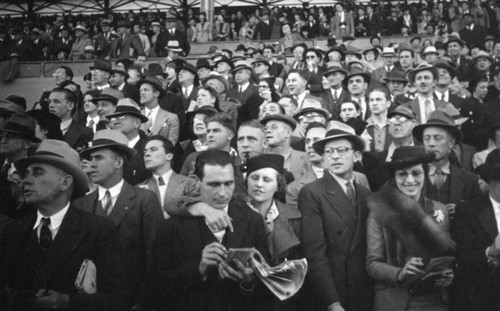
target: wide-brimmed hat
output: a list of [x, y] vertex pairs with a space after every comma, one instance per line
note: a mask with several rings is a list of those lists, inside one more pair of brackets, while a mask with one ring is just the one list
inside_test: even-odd
[[122, 133], [120, 131], [107, 129], [103, 129], [96, 132], [94, 138], [92, 142], [92, 146], [84, 150], [80, 153], [82, 157], [88, 159], [91, 153], [99, 149], [108, 148], [118, 152], [124, 155], [128, 159], [132, 158], [136, 154], [136, 150], [132, 148], [128, 147], [128, 140], [126, 136]]
[[260, 63], [264, 64], [269, 67], [270, 67], [270, 63], [269, 62], [266, 58], [262, 57], [259, 57], [251, 63], [253, 67], [254, 64]]
[[231, 71], [231, 73], [235, 73], [240, 70], [249, 70], [251, 73], [253, 70], [253, 68], [247, 63], [249, 62], [244, 61], [240, 61], [236, 63], [234, 67]]
[[162, 86], [162, 82], [157, 78], [153, 76], [149, 75], [143, 79], [137, 82], [137, 87], [140, 88], [142, 84], [149, 84], [153, 86], [156, 90], [160, 92], [160, 97], [162, 97], [165, 93], [165, 91]]
[[16, 113], [23, 113], [23, 111], [21, 107], [15, 103], [9, 100], [6, 100], [0, 99], [0, 115], [10, 116]]
[[453, 35], [448, 37], [448, 41], [445, 43], [445, 47], [446, 51], [448, 49], [448, 45], [453, 42], [457, 42], [462, 48], [464, 46], [464, 42], [458, 37]]
[[106, 26], [111, 26], [111, 21], [108, 19], [103, 19], [101, 22], [101, 26], [108, 25]]
[[384, 165], [385, 168], [393, 170], [399, 170], [407, 168], [415, 165], [422, 164], [426, 164], [434, 161], [436, 156], [435, 153], [425, 153], [425, 151], [422, 147], [410, 146], [403, 146], [395, 149], [390, 162], [386, 162]]
[[341, 56], [341, 60], [344, 60], [345, 54], [345, 48], [343, 48], [340, 46], [333, 46], [326, 52], [325, 61], [325, 62], [329, 62], [330, 61], [328, 55], [329, 53], [334, 52], [338, 52]]
[[161, 28], [162, 27], [160, 23], [161, 22], [155, 21], [154, 20], [151, 24], [151, 27], [156, 26], [156, 27], [160, 27]]
[[488, 59], [491, 63], [494, 63], [494, 59], [486, 52], [481, 50], [477, 54], [473, 56], [473, 60], [475, 64], [479, 59], [484, 58]]
[[88, 29], [81, 25], [78, 25], [72, 30], [77, 31], [81, 31], [87, 33], [88, 33]]
[[198, 76], [197, 68], [193, 66], [193, 65], [189, 63], [185, 63], [181, 69], [181, 70], [185, 70], [191, 72], [195, 77], [199, 77]]
[[141, 123], [147, 122], [149, 118], [142, 114], [141, 113], [139, 105], [133, 100], [129, 98], [124, 98], [118, 100], [115, 111], [114, 113], [106, 116], [106, 118], [110, 119], [125, 115], [130, 115], [139, 118], [141, 121]]
[[399, 115], [404, 116], [410, 119], [416, 120], [416, 116], [414, 112], [408, 107], [404, 105], [400, 105], [389, 111], [387, 116], [389, 119], [396, 115]]
[[452, 104], [448, 103], [447, 105], [441, 105], [435, 109], [445, 112], [448, 115], [455, 121], [455, 126], [459, 126], [465, 123], [469, 118], [467, 117], [463, 117], [457, 109]]
[[325, 73], [324, 71], [323, 76], [326, 76], [333, 73], [338, 72], [339, 72], [347, 76], [348, 72], [343, 68], [339, 66], [331, 65], [327, 67]]
[[272, 115], [267, 115], [259, 122], [265, 126], [268, 122], [274, 120], [283, 122], [289, 125], [292, 129], [293, 130], [295, 130], [297, 123], [296, 125], [296, 121], [288, 116], [280, 114], [276, 114]]
[[123, 93], [117, 90], [110, 88], [104, 88], [98, 96], [92, 99], [92, 101], [95, 105], [99, 101], [108, 101], [115, 105], [117, 104], [118, 100], [124, 98], [124, 97]]
[[426, 47], [422, 50], [421, 55], [423, 57], [428, 54], [434, 54], [438, 55], [439, 54], [436, 47], [434, 46], [428, 46]]
[[176, 22], [177, 18], [176, 14], [174, 14], [174, 13], [170, 11], [168, 12], [167, 12], [166, 16], [166, 20], [169, 21], [173, 21], [175, 20]]
[[356, 47], [349, 45], [346, 49], [344, 53], [346, 55], [350, 54], [353, 55], [357, 56], [358, 59], [361, 59], [362, 56], [358, 49]]
[[[298, 121], [299, 121], [300, 116], [304, 115], [311, 112], [316, 112], [322, 114], [325, 118], [325, 120], [328, 120], [330, 115], [329, 111], [323, 108], [320, 101], [321, 99], [313, 97], [309, 95], [307, 95], [301, 108], [297, 113], [293, 115], [293, 118]], [[316, 99], [314, 100], [305, 100], [307, 99]]]
[[111, 70], [111, 74], [112, 74], [116, 73], [121, 74], [125, 76], [125, 79], [128, 79], [128, 73], [124, 67], [125, 66], [119, 65], [113, 65]]
[[362, 76], [367, 84], [370, 84], [371, 80], [371, 74], [368, 72], [367, 72], [362, 69], [355, 67], [353, 67], [349, 73], [345, 78], [343, 81], [344, 86], [346, 87], [348, 83], [349, 79], [355, 76]]
[[2, 132], [12, 133], [25, 138], [33, 142], [37, 143], [41, 141], [35, 134], [36, 132], [36, 120], [33, 118], [24, 114], [16, 113], [18, 114], [13, 114], [0, 130]]
[[373, 52], [375, 54], [375, 58], [377, 58], [380, 53], [379, 49], [377, 47], [373, 46], [370, 46], [368, 47], [362, 52], [363, 54], [364, 55], [369, 52]]
[[346, 139], [350, 141], [353, 145], [353, 149], [360, 151], [364, 151], [366, 147], [365, 140], [356, 134], [354, 128], [348, 125], [341, 122], [335, 121], [331, 121], [328, 126], [328, 130], [324, 138], [314, 143], [313, 146], [314, 151], [320, 155], [323, 155], [325, 145], [329, 142], [335, 140], [342, 139]]
[[180, 45], [179, 41], [175, 40], [170, 40], [165, 48], [166, 49], [170, 51], [179, 53], [183, 52], [183, 50]]
[[214, 67], [218, 67], [217, 66], [220, 62], [224, 62], [228, 64], [231, 68], [232, 70], [233, 68], [234, 70], [235, 66], [231, 59], [230, 59], [226, 56], [221, 56], [221, 58], [214, 62]]
[[80, 155], [64, 141], [48, 139], [41, 142], [41, 143], [33, 155], [15, 162], [15, 166], [17, 170], [22, 171], [27, 168], [30, 164], [37, 163], [46, 163], [61, 169], [72, 176], [74, 181], [74, 188], [72, 196], [72, 200], [82, 196], [88, 191], [88, 180], [87, 176], [80, 166]]
[[155, 76], [160, 75], [167, 79], [168, 75], [168, 74], [164, 72], [163, 68], [160, 64], [156, 63], [153, 63], [149, 64], [147, 69], [146, 72], [148, 76]]
[[213, 79], [215, 79], [219, 81], [224, 85], [225, 91], [226, 92], [229, 90], [230, 86], [228, 80], [224, 77], [216, 72], [211, 72], [209, 75], [202, 80], [202, 85], [205, 86], [208, 80]]
[[404, 71], [396, 69], [393, 69], [392, 71], [386, 72], [381, 81], [385, 83], [385, 82], [392, 81], [401, 82], [406, 84], [408, 81], [405, 76], [406, 76]]
[[394, 55], [394, 56], [396, 55], [396, 51], [395, 51], [394, 47], [384, 47], [382, 53], [380, 54], [385, 55]]
[[197, 114], [199, 114], [197, 113], [208, 115], [206, 116], [210, 117], [214, 115], [219, 112], [215, 107], [209, 106], [201, 106], [203, 107], [199, 107], [191, 111], [186, 112], [186, 119], [188, 120]]
[[451, 116], [440, 110], [434, 110], [429, 117], [428, 121], [424, 124], [417, 125], [412, 132], [414, 137], [417, 141], [422, 142], [423, 140], [423, 133], [426, 128], [432, 127], [436, 127], [443, 128], [449, 130], [451, 134], [455, 139], [455, 143], [459, 143], [462, 139], [463, 135], [460, 129], [456, 126], [455, 121]]
[[413, 70], [409, 72], [408, 73], [408, 79], [412, 84], [414, 81], [415, 75], [420, 72], [423, 71], [427, 70], [432, 72], [433, 75], [436, 80], [438, 79], [439, 75], [437, 68], [426, 63], [422, 63]]
[[109, 61], [101, 59], [96, 59], [93, 66], [89, 67], [91, 71], [92, 70], [96, 69], [108, 72], [112, 73], [111, 72], [112, 68], [112, 64]]
[[208, 59], [206, 58], [199, 58], [196, 63], [196, 68], [197, 70], [203, 68], [207, 68], [211, 70], [212, 70], [212, 67]]
[[457, 71], [455, 67], [448, 61], [443, 59], [439, 59], [434, 63], [434, 67], [443, 69], [447, 70], [450, 75], [452, 79], [456, 76]]
[[249, 158], [246, 163], [246, 168], [247, 166], [246, 173], [248, 177], [252, 172], [265, 168], [272, 168], [276, 170], [281, 175], [284, 171], [284, 159], [283, 155], [277, 154], [262, 154], [257, 156]]

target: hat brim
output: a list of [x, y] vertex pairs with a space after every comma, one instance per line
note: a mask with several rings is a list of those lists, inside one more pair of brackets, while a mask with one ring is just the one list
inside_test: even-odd
[[203, 79], [201, 84], [205, 86], [207, 81], [211, 79], [215, 79], [220, 81], [224, 85], [226, 93], [229, 90], [230, 86], [228, 81], [222, 76], [221, 76], [211, 75], [213, 76], [208, 76]]
[[136, 154], [136, 150], [124, 145], [116, 143], [111, 143], [107, 144], [102, 144], [88, 148], [80, 152], [81, 157], [87, 159], [89, 158], [91, 153], [97, 150], [105, 148], [108, 148], [118, 152], [126, 156], [129, 161], [133, 156], [137, 155]]
[[245, 65], [246, 66], [241, 66], [235, 67], [229, 72], [234, 73], [240, 70], [249, 70], [251, 73], [253, 70], [253, 68], [249, 66]]
[[329, 112], [325, 109], [312, 107], [308, 107], [301, 110], [295, 114], [293, 116], [294, 119], [298, 121], [299, 121], [299, 117], [310, 112], [315, 112], [323, 114], [326, 120], [328, 120], [329, 114]]
[[18, 131], [6, 129], [0, 129], [0, 132], [4, 132], [11, 133], [18, 135], [27, 139], [31, 141], [32, 142], [36, 143], [40, 143], [41, 141], [38, 137], [29, 135], [26, 133]]
[[343, 82], [344, 87], [347, 87], [348, 81], [351, 78], [355, 76], [363, 76], [365, 80], [365, 82], [369, 85], [371, 81], [371, 74], [367, 72], [358, 72], [356, 73], [350, 74], [345, 77], [343, 81]]
[[463, 138], [463, 135], [461, 131], [455, 126], [436, 123], [424, 123], [426, 124], [421, 124], [416, 126], [412, 131], [414, 138], [418, 141], [422, 143], [423, 141], [423, 132], [426, 128], [431, 127], [436, 127], [443, 128], [449, 130], [451, 134], [455, 139], [455, 144], [459, 143]]
[[265, 126], [269, 121], [279, 121], [288, 124], [294, 131], [297, 125], [293, 119], [289, 119], [279, 114], [274, 114], [276, 115], [269, 115], [264, 117], [260, 122], [261, 124]]
[[330, 74], [338, 72], [343, 73], [346, 77], [348, 74], [348, 73], [345, 69], [341, 68], [339, 68], [335, 69], [328, 70], [322, 74], [324, 75], [322, 76], [326, 76]]
[[154, 88], [160, 92], [160, 97], [163, 97], [166, 93], [166, 92], [162, 87], [162, 86], [157, 84], [157, 83], [151, 81], [145, 80], [141, 80], [136, 83], [138, 89], [139, 88], [143, 85], [141, 84], [149, 84], [153, 86]]
[[180, 53], [184, 51], [180, 48], [173, 48], [165, 47], [165, 49], [170, 51]]
[[97, 66], [93, 66], [89, 67], [90, 70], [94, 70], [96, 69], [104, 71], [111, 73], [112, 71], [112, 69], [110, 68], [105, 68]]
[[436, 81], [439, 77], [439, 73], [436, 67], [432, 67], [418, 68], [413, 70], [408, 73], [408, 81], [412, 83], [414, 82], [415, 75], [420, 72], [423, 71], [427, 70], [432, 72]]
[[84, 171], [78, 166], [70, 162], [65, 160], [64, 158], [52, 155], [34, 155], [27, 158], [16, 161], [15, 164], [16, 169], [22, 171], [30, 165], [34, 163], [46, 163], [52, 165], [61, 169], [69, 174], [73, 176], [74, 182], [74, 189], [72, 199], [75, 199], [84, 195], [88, 190], [88, 178]]
[[334, 140], [342, 139], [346, 139], [350, 141], [352, 143], [355, 150], [362, 152], [366, 149], [366, 142], [360, 137], [356, 135], [347, 133], [345, 134], [338, 134], [330, 136], [328, 136], [314, 143], [312, 147], [313, 147], [314, 151], [320, 155], [323, 155], [324, 151], [324, 148], [326, 144], [327, 143]]
[[119, 112], [109, 115], [107, 115], [106, 118], [109, 119], [116, 118], [125, 115], [129, 115], [140, 119], [141, 123], [144, 123], [148, 121], [150, 119], [144, 115], [140, 113], [128, 112]]
[[[122, 70], [111, 70], [110, 74], [111, 73], [112, 74], [117, 73], [121, 74], [125, 76], [125, 79], [128, 79], [129, 76], [128, 73]], [[95, 51], [90, 51], [93, 52]]]
[[99, 96], [93, 99], [90, 101], [97, 105], [98, 101], [108, 101], [116, 105], [118, 101], [118, 99], [110, 96]]
[[381, 80], [383, 83], [391, 81], [399, 82], [406, 83], [404, 84], [408, 83], [408, 80], [404, 78], [388, 77], [383, 77]]
[[435, 154], [433, 153], [428, 153], [423, 156], [419, 157], [409, 158], [402, 160], [398, 160], [384, 163], [383, 166], [385, 169], [392, 170], [398, 170], [407, 168], [415, 165], [422, 164], [426, 164], [431, 162], [435, 160]]

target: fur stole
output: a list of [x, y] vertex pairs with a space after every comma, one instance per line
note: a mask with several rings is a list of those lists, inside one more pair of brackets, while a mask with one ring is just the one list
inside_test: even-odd
[[393, 232], [411, 254], [415, 254], [421, 257], [429, 258], [453, 254], [455, 248], [455, 244], [452, 240], [448, 230], [449, 217], [445, 208], [441, 209], [445, 216], [445, 220], [440, 224], [432, 217], [433, 211], [440, 208], [433, 205], [438, 203], [423, 197], [420, 203], [403, 194], [396, 186], [393, 182], [387, 182], [379, 192], [371, 196], [368, 201], [368, 206], [376, 221]]

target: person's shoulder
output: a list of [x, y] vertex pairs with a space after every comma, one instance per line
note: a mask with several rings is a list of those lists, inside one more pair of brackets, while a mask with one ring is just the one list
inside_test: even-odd
[[[457, 175], [468, 181], [471, 181], [476, 182], [477, 180], [477, 175], [453, 164], [450, 164], [450, 170], [451, 172], [455, 171]], [[453, 179], [453, 174], [452, 177]]]

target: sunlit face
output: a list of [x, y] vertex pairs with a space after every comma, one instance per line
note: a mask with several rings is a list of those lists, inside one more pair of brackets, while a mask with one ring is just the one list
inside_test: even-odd
[[126, 135], [128, 135], [138, 131], [141, 124], [140, 120], [136, 117], [129, 115], [124, 115], [114, 118], [112, 118], [113, 124], [113, 129], [121, 132]]
[[97, 112], [97, 105], [92, 102], [93, 98], [92, 95], [88, 94], [87, 93], [84, 97], [84, 110], [87, 115], [91, 115]]
[[412, 136], [412, 131], [416, 124], [415, 120], [407, 118], [406, 116], [400, 115], [393, 115], [389, 120], [389, 133], [393, 139], [402, 139], [407, 138]]
[[456, 42], [452, 42], [448, 44], [447, 48], [448, 52], [452, 57], [456, 57], [459, 53], [461, 49], [461, 46]]
[[66, 120], [71, 114], [72, 109], [74, 109], [74, 103], [71, 102], [66, 99], [65, 94], [66, 93], [58, 92], [51, 92], [49, 98], [49, 109], [50, 113], [54, 114], [62, 120]]
[[110, 73], [106, 71], [94, 68], [94, 69], [91, 70], [92, 81], [95, 83], [99, 85], [104, 85], [108, 83], [108, 80], [110, 76]]
[[352, 178], [353, 167], [355, 162], [361, 160], [361, 153], [352, 149], [352, 144], [349, 140], [345, 139], [338, 139], [326, 143], [324, 149], [323, 158], [325, 166], [331, 173], [341, 178], [348, 180]]
[[362, 76], [354, 76], [350, 78], [349, 79], [347, 85], [348, 90], [350, 91], [352, 95], [357, 96], [359, 96], [363, 94], [366, 90], [368, 86], [368, 84], [367, 84]]
[[480, 99], [484, 99], [485, 98], [488, 91], [488, 82], [479, 82], [476, 87], [475, 91], [474, 92], [474, 96]]
[[232, 165], [223, 166], [215, 165], [205, 165], [203, 169], [203, 178], [198, 181], [200, 190], [200, 195], [201, 201], [217, 209], [222, 209], [226, 207], [231, 199], [233, 194], [235, 185], [234, 178], [234, 169]]
[[369, 106], [372, 113], [372, 114], [377, 115], [386, 115], [388, 109], [390, 105], [390, 99], [387, 99], [385, 94], [383, 92], [379, 91], [372, 91], [369, 96]]
[[491, 66], [491, 62], [488, 58], [482, 57], [481, 57], [476, 60], [476, 68], [482, 71], [484, 71], [488, 70]]
[[97, 102], [97, 112], [99, 116], [107, 116], [114, 113], [116, 109], [116, 107], [112, 102], [103, 100], [101, 100]]
[[278, 103], [284, 108], [285, 112], [286, 115], [291, 117], [292, 116], [297, 112], [298, 107], [292, 103], [292, 99], [287, 97], [286, 97], [279, 99]]
[[240, 157], [245, 158], [250, 158], [262, 154], [267, 145], [265, 134], [261, 129], [248, 126], [241, 126], [238, 130], [237, 147]]
[[152, 102], [159, 97], [159, 93], [152, 85], [147, 83], [143, 83], [140, 87], [139, 92], [140, 90], [140, 100], [141, 104], [147, 104]]
[[266, 116], [271, 115], [280, 114], [280, 108], [279, 104], [272, 102], [268, 103], [266, 103], [261, 105], [259, 108], [259, 118], [260, 120]]
[[237, 84], [242, 85], [248, 82], [250, 78], [251, 72], [247, 69], [241, 69], [236, 72], [234, 76], [234, 79]]
[[140, 74], [137, 70], [133, 69], [128, 70], [128, 72], [129, 77], [126, 82], [132, 85], [136, 85], [137, 82], [141, 79], [141, 75]]
[[207, 145], [209, 149], [213, 149], [224, 150], [229, 144], [234, 135], [232, 131], [225, 127], [221, 124], [217, 122], [211, 122], [207, 124]]
[[201, 113], [197, 113], [193, 118], [193, 133], [198, 137], [203, 136], [207, 134], [207, 128], [205, 122], [207, 118], [206, 114]]
[[122, 74], [118, 73], [114, 73], [110, 76], [109, 81], [110, 85], [113, 87], [117, 87], [124, 83], [125, 82], [125, 78]]
[[302, 60], [303, 54], [305, 50], [304, 49], [302, 46], [297, 46], [293, 51], [293, 53], [295, 60]]
[[360, 116], [360, 111], [356, 109], [356, 106], [352, 103], [348, 102], [341, 104], [340, 115], [341, 119], [345, 122], [351, 118], [356, 118]]
[[291, 127], [287, 124], [283, 122], [276, 120], [271, 120], [266, 123], [265, 127], [266, 131], [266, 139], [269, 146], [272, 147], [279, 146], [285, 143], [291, 135], [292, 131]]
[[399, 55], [399, 60], [402, 67], [403, 68], [407, 68], [411, 67], [413, 63], [413, 59], [412, 55], [410, 51], [401, 51]]
[[421, 192], [424, 185], [425, 176], [425, 172], [422, 164], [418, 164], [411, 167], [396, 171], [394, 176], [397, 188], [404, 194], [411, 198], [418, 200], [420, 197]]
[[36, 206], [39, 204], [48, 204], [55, 201], [61, 194], [62, 189], [63, 190], [68, 188], [64, 185], [68, 178], [69, 174], [58, 168], [49, 164], [43, 163], [33, 163], [26, 168], [23, 172], [23, 186], [24, 200], [26, 204]]
[[341, 61], [341, 54], [337, 51], [332, 51], [328, 53], [328, 57], [330, 62], [337, 62], [337, 63]]
[[248, 195], [252, 197], [257, 203], [272, 202], [274, 194], [278, 191], [278, 173], [275, 169], [271, 168], [263, 168], [258, 170], [254, 171], [248, 176], [247, 181], [247, 191]]
[[146, 169], [150, 171], [154, 171], [165, 166], [166, 162], [171, 161], [173, 156], [172, 153], [166, 153], [163, 144], [160, 140], [150, 140], [146, 145], [144, 149], [144, 161]]
[[103, 149], [98, 149], [92, 152], [90, 156], [90, 174], [92, 182], [99, 185], [104, 186], [108, 184], [112, 180], [119, 174], [121, 174], [121, 170], [123, 166], [123, 158], [111, 150], [107, 148], [101, 148]]
[[375, 53], [372, 51], [368, 51], [364, 53], [364, 58], [365, 56], [366, 61], [373, 61], [375, 58]]
[[431, 71], [427, 70], [424, 70], [419, 72], [415, 75], [415, 79], [414, 84], [417, 89], [418, 92], [423, 94], [427, 94], [433, 92], [436, 82], [434, 78], [434, 76]]
[[199, 89], [198, 92], [197, 99], [197, 103], [199, 107], [207, 106], [211, 106], [213, 107], [216, 100], [216, 98], [212, 96], [210, 92], [207, 90], [203, 89]]
[[341, 72], [333, 72], [326, 75], [326, 79], [327, 78], [331, 88], [338, 88], [342, 83], [345, 77], [345, 75]]
[[300, 76], [299, 73], [290, 73], [288, 76], [286, 83], [287, 88], [289, 92], [289, 94], [294, 95], [299, 95], [303, 93], [306, 89], [307, 81], [306, 83], [305, 79]]
[[67, 75], [65, 70], [62, 68], [57, 68], [53, 74], [53, 78], [54, 78], [56, 84], [59, 85], [64, 82], [67, 81], [71, 80], [70, 76]]
[[436, 153], [436, 160], [442, 160], [448, 157], [449, 154], [455, 143], [455, 140], [449, 132], [449, 131], [443, 128], [437, 127], [429, 127], [424, 129], [423, 134], [423, 142], [426, 153]]
[[216, 71], [221, 74], [225, 74], [229, 72], [231, 69], [230, 65], [227, 63], [223, 61], [222, 61], [218, 63], [217, 63], [216, 67]]
[[314, 127], [316, 128], [312, 128], [308, 131], [307, 132], [305, 136], [305, 151], [308, 157], [308, 160], [312, 163], [322, 162], [323, 161], [323, 157], [315, 152], [312, 146], [314, 143], [324, 138], [326, 134], [326, 129], [321, 127]]

